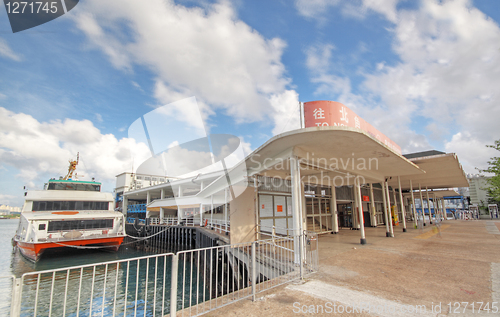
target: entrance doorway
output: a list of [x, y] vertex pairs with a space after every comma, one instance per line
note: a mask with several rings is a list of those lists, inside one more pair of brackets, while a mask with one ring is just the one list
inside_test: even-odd
[[313, 186], [306, 185], [305, 192], [306, 198], [306, 222], [307, 230], [319, 233], [324, 233], [332, 231], [332, 216], [330, 208], [330, 203], [331, 197], [330, 192], [331, 188], [327, 187]]
[[375, 206], [377, 221], [377, 225], [385, 225], [385, 220], [383, 208], [383, 203], [381, 203], [375, 202]]
[[337, 205], [339, 220], [339, 227], [350, 228], [352, 228], [352, 203], [339, 203]]

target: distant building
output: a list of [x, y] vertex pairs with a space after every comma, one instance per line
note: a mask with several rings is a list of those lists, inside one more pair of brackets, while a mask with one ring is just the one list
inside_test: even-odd
[[115, 209], [122, 210], [123, 194], [124, 192], [138, 190], [147, 187], [163, 184], [169, 181], [169, 179], [163, 176], [159, 176], [140, 174], [125, 172], [116, 176], [116, 183], [115, 194], [116, 204]]
[[486, 189], [488, 185], [487, 181], [490, 177], [485, 176], [476, 174], [475, 175], [469, 174], [467, 177], [469, 183], [469, 187], [470, 201], [472, 205], [488, 205], [488, 197]]
[[0, 205], [0, 215], [7, 215], [14, 214], [18, 214], [21, 212], [21, 208], [19, 207], [13, 207], [6, 205]]

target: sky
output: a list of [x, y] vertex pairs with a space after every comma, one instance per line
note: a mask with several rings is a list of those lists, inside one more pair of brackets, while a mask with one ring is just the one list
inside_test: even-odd
[[[200, 138], [208, 134], [230, 134], [240, 138], [242, 150], [248, 154], [273, 136], [299, 127], [298, 101], [329, 100], [343, 103], [398, 144], [404, 153], [432, 150], [457, 153], [466, 173], [477, 173], [476, 168], [485, 168], [490, 157], [498, 154], [485, 146], [500, 138], [500, 1], [492, 0], [419, 1], [399, 0], [283, 0], [269, 1], [147, 0], [82, 0], [78, 5], [62, 17], [25, 31], [12, 33], [5, 7], [0, 8], [0, 203], [20, 207], [23, 202], [23, 187], [40, 190], [48, 179], [66, 174], [68, 161], [80, 153], [79, 171], [82, 178], [96, 177], [107, 191], [113, 191], [116, 174], [134, 169], [133, 153], [147, 152], [149, 148], [129, 134], [129, 129], [138, 118], [172, 103], [194, 97], [198, 108], [194, 111], [177, 103], [168, 114], [196, 131], [193, 135]], [[182, 134], [173, 126], [163, 132], [170, 145], [178, 145]]]

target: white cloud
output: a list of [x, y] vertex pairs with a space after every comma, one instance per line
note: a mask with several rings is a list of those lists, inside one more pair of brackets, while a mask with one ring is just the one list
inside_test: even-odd
[[[393, 50], [401, 61], [391, 65], [381, 60], [372, 73], [363, 73], [364, 81], [358, 94], [352, 94], [349, 79], [338, 74], [331, 66], [311, 67], [311, 81], [318, 84], [317, 93], [322, 94], [328, 91], [339, 97], [339, 102], [354, 101], [351, 106], [363, 117], [402, 146], [404, 152], [424, 150], [431, 148], [429, 139], [449, 151], [455, 151], [472, 163], [464, 164], [471, 173], [470, 167], [488, 161], [484, 146], [493, 143], [500, 134], [498, 120], [500, 113], [498, 88], [500, 84], [500, 29], [497, 23], [472, 6], [472, 2], [466, 0], [448, 1], [424, 0], [417, 10], [399, 10], [394, 28], [390, 32], [394, 35]], [[335, 57], [332, 50], [327, 47], [307, 51], [318, 59], [327, 55], [330, 63]], [[476, 152], [481, 156], [474, 160], [463, 153], [465, 148], [483, 149]], [[411, 127], [420, 126], [419, 131], [427, 134], [429, 138], [412, 130]], [[452, 139], [443, 139], [450, 135], [454, 135]], [[308, 55], [308, 63], [312, 60]]]
[[326, 18], [326, 14], [330, 8], [339, 6], [343, 15], [361, 19], [365, 18], [368, 13], [372, 11], [381, 14], [388, 20], [395, 23], [397, 19], [397, 13], [396, 6], [399, 0], [353, 0], [349, 1], [329, 0], [295, 0], [295, 6], [300, 14], [308, 18], [314, 18], [323, 23]]
[[132, 85], [142, 92], [144, 92], [143, 88], [136, 82], [135, 81], [131, 81]]
[[[109, 58], [115, 67], [132, 72], [134, 65], [146, 66], [157, 76], [156, 80], [155, 97], [163, 104], [193, 96], [203, 105], [202, 112], [206, 118], [215, 109], [222, 109], [239, 123], [267, 120], [276, 123], [280, 120], [284, 108], [293, 109], [299, 100], [291, 98], [297, 94], [286, 89], [291, 80], [285, 76], [285, 68], [281, 61], [281, 56], [287, 44], [279, 38], [267, 39], [237, 18], [234, 10], [229, 2], [223, 1], [217, 4], [190, 8], [175, 4], [171, 1], [155, 0], [148, 1], [147, 6], [135, 0], [111, 0], [105, 1], [93, 0], [80, 4], [85, 6], [75, 18], [77, 25], [87, 36], [92, 45], [102, 50]], [[277, 98], [290, 104], [276, 104]]]
[[[376, 101], [371, 94], [361, 95], [353, 92], [350, 79], [348, 77], [335, 75], [336, 71], [332, 64], [334, 49], [333, 45], [327, 44], [312, 46], [306, 50], [306, 62], [311, 74], [311, 82], [318, 84], [314, 94], [329, 98], [342, 103], [347, 106], [395, 142], [401, 146], [403, 153], [415, 152], [428, 149], [430, 147], [425, 137], [417, 135], [417, 133], [408, 128], [411, 116], [412, 107], [389, 107]], [[379, 69], [383, 69], [382, 65]]]
[[363, 8], [370, 9], [378, 13], [383, 15], [386, 19], [392, 22], [396, 22], [397, 18], [397, 13], [396, 6], [399, 0], [363, 0], [362, 3]]
[[38, 181], [37, 177], [48, 173], [52, 177], [57, 177], [65, 174], [68, 163], [68, 159], [75, 158], [77, 152], [80, 152], [81, 162], [77, 170], [80, 174], [84, 174], [87, 179], [94, 177], [98, 180], [103, 181], [114, 182], [116, 175], [124, 171], [131, 170], [132, 166], [129, 149], [131, 148], [138, 152], [149, 153], [146, 144], [137, 144], [134, 140], [125, 138], [118, 140], [111, 134], [103, 134], [88, 120], [81, 121], [69, 119], [62, 121], [40, 122], [29, 115], [13, 112], [0, 107], [0, 160], [3, 164], [12, 166], [20, 171], [18, 176], [25, 182]]
[[468, 132], [459, 132], [452, 137], [451, 141], [447, 142], [445, 146], [447, 152], [452, 152], [457, 154], [465, 172], [474, 174], [478, 173], [478, 169], [484, 169], [488, 167], [487, 162], [493, 157], [498, 155], [498, 151], [488, 147], [480, 140], [474, 137]]
[[[187, 143], [179, 145], [178, 142], [173, 142], [169, 148], [163, 152], [143, 162], [137, 169], [137, 173], [155, 175], [166, 175], [170, 177], [186, 178], [206, 173], [223, 170], [223, 166], [221, 162], [223, 160], [226, 168], [230, 168], [241, 162], [251, 151], [249, 143], [244, 142], [243, 138], [236, 137], [234, 136], [226, 139], [225, 137], [217, 138], [217, 135], [212, 135], [210, 140], [207, 138], [196, 140], [197, 145]], [[211, 142], [212, 149], [209, 148], [209, 142]]]
[[304, 16], [309, 18], [316, 17], [320, 14], [322, 14], [330, 7], [337, 6], [340, 2], [340, 0], [296, 0], [295, 5], [299, 13]]
[[398, 53], [403, 62], [391, 67], [387, 66], [380, 72], [367, 77], [366, 87], [373, 92], [379, 93], [383, 101], [391, 109], [405, 108], [409, 109], [408, 115], [422, 115], [429, 124], [434, 124], [448, 132], [462, 131], [461, 137], [453, 140], [447, 144], [447, 149], [452, 150], [454, 145], [468, 135], [466, 143], [477, 142], [476, 147], [482, 148], [486, 144], [491, 144], [500, 133], [500, 128], [497, 122], [500, 115], [500, 110], [497, 105], [500, 100], [498, 89], [500, 85], [500, 29], [496, 23], [471, 5], [471, 1], [446, 1], [442, 3], [433, 0], [423, 1], [422, 7], [417, 11], [404, 11], [400, 13], [401, 18], [395, 29], [394, 51]]
[[288, 90], [283, 93], [274, 95], [272, 95], [270, 99], [271, 105], [275, 111], [275, 115], [273, 116], [274, 124], [273, 134], [276, 135], [288, 131], [300, 128], [300, 111], [298, 99], [298, 94], [293, 90]]
[[[13, 195], [1, 194], [0, 195], [0, 205], [16, 205], [17, 203], [17, 197]], [[9, 209], [13, 207], [8, 206], [1, 206], [4, 207], [5, 209]]]
[[11, 59], [15, 61], [21, 61], [21, 58], [19, 54], [17, 54], [13, 51], [12, 50], [4, 39], [0, 38], [0, 56], [2, 56]]

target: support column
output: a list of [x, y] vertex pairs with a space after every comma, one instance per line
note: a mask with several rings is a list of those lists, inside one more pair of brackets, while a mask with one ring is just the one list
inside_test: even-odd
[[376, 227], [377, 225], [377, 221], [375, 205], [374, 198], [373, 189], [373, 185], [374, 184], [370, 183], [369, 188], [370, 201], [369, 205], [370, 217], [371, 217], [370, 221], [373, 227]]
[[360, 184], [359, 185], [359, 180], [357, 180], [354, 185], [355, 189], [355, 193], [357, 198], [358, 211], [359, 227], [361, 236], [360, 239], [360, 244], [366, 244], [366, 240], [364, 227], [363, 214], [362, 202]]
[[395, 212], [398, 217], [398, 223], [399, 221], [399, 210], [397, 200], [396, 190], [397, 189], [393, 188], [393, 195], [395, 210]]
[[210, 226], [212, 230], [213, 228], [213, 211], [214, 207], [213, 200], [213, 195], [211, 195], [211, 209], [210, 222]]
[[127, 217], [128, 211], [128, 199], [125, 195], [121, 196], [123, 197], [122, 208], [122, 213], [123, 213], [125, 217]]
[[383, 204], [384, 209], [384, 213], [386, 229], [386, 237], [390, 237], [390, 233], [388, 216], [387, 211], [387, 203], [385, 187], [385, 182], [382, 182], [381, 184], [382, 188]]
[[226, 189], [228, 188], [224, 189], [224, 202], [225, 200], [224, 207], [224, 217], [225, 225], [226, 235], [227, 233], [227, 225], [228, 217], [227, 212], [228, 194], [227, 196], [228, 190]]
[[[301, 220], [302, 218], [301, 227], [302, 229], [301, 233], [308, 230], [307, 229], [307, 212], [305, 194], [305, 190], [304, 185], [300, 180], [300, 189], [299, 202], [301, 207], [302, 213]], [[300, 165], [298, 162], [298, 168], [300, 171]]]
[[425, 217], [425, 211], [423, 197], [422, 191], [420, 183], [419, 184], [420, 201], [422, 212], [423, 222], [422, 220], [423, 226], [426, 226]]
[[355, 210], [357, 203], [359, 206], [359, 203], [357, 201], [358, 198], [356, 192], [356, 185], [354, 184], [352, 189], [353, 191], [354, 203], [352, 215], [352, 229], [358, 229], [359, 227], [359, 223], [358, 214]]
[[417, 227], [417, 215], [415, 203], [414, 194], [412, 184], [412, 180], [410, 180], [410, 186], [411, 198], [413, 214], [414, 222], [414, 226], [416, 230]]
[[203, 214], [204, 208], [203, 204], [200, 204], [200, 227], [204, 226], [203, 225]]
[[426, 195], [427, 203], [429, 211], [429, 223], [432, 224], [432, 216], [430, 203], [429, 196], [428, 188], [426, 185]]
[[[204, 205], [200, 204], [200, 227], [204, 226], [203, 225], [203, 212], [205, 211], [203, 206]], [[204, 183], [202, 180], [200, 183], [200, 193], [204, 188]]]
[[290, 159], [291, 181], [292, 189], [292, 200], [293, 214], [292, 212], [293, 220], [294, 249], [295, 259], [295, 263], [302, 264], [301, 259], [302, 259], [301, 252], [301, 239], [300, 235], [302, 234], [302, 202], [300, 198], [301, 192], [301, 184], [299, 163], [296, 156], [291, 156]]
[[331, 190], [331, 195], [332, 197], [330, 201], [330, 209], [332, 213], [332, 234], [336, 234], [339, 232], [338, 221], [338, 212], [337, 207], [336, 192], [336, 188], [333, 183]]
[[398, 184], [399, 196], [402, 213], [403, 228], [403, 232], [406, 232], [406, 223], [405, 214], [406, 210], [403, 201], [403, 199], [401, 185], [400, 176], [398, 176]]
[[448, 216], [446, 214], [446, 207], [444, 202], [444, 198], [445, 197], [441, 198], [441, 209], [443, 209], [443, 211], [444, 219], [448, 220], [447, 218]]
[[442, 217], [443, 221], [444, 220], [444, 216], [442, 211], [442, 207], [440, 206], [442, 206], [441, 199], [437, 199], [436, 195], [434, 195], [434, 198], [436, 203], [436, 207], [438, 211], [440, 216], [440, 221]]
[[[160, 207], [160, 222], [163, 222], [164, 216], [164, 208], [162, 207]], [[162, 200], [165, 198], [164, 195], [165, 197], [164, 193], [164, 189], [161, 189], [160, 198]]]
[[[178, 207], [177, 214], [177, 219], [179, 225], [182, 218], [182, 208]], [[178, 197], [182, 197], [183, 195], [183, 191], [181, 186], [179, 184], [178, 189]]]
[[436, 196], [433, 192], [433, 203], [434, 209], [436, 220], [437, 223], [438, 221], [438, 214], [439, 216], [439, 221], [441, 217], [441, 211], [439, 207], [439, 203], [436, 199]]
[[151, 192], [147, 191], [146, 204], [146, 218], [149, 218], [150, 217], [149, 210], [148, 212], [147, 207], [150, 203], [150, 193]]
[[442, 206], [442, 199], [439, 199], [439, 205], [441, 216], [442, 214], [443, 221], [446, 220], [446, 215], [443, 211]]
[[390, 237], [394, 237], [394, 234], [392, 220], [392, 216], [390, 200], [389, 187], [386, 179], [385, 185], [386, 185], [387, 203], [388, 207], [389, 225], [390, 233]]

